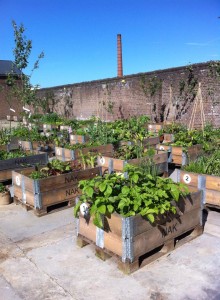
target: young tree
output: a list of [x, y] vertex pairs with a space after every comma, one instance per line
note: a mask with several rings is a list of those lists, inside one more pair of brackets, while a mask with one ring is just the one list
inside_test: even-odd
[[[16, 67], [20, 70], [19, 74], [15, 74], [12, 68], [10, 75], [8, 73], [7, 84], [10, 88], [10, 92], [12, 96], [17, 98], [21, 103], [23, 105], [29, 105], [33, 106], [34, 110], [36, 109], [39, 104], [39, 100], [37, 97], [37, 90], [39, 86], [33, 86], [31, 83], [31, 77], [34, 71], [39, 68], [39, 62], [44, 56], [44, 52], [41, 52], [33, 66], [29, 75], [25, 74], [25, 71], [29, 65], [29, 59], [31, 54], [32, 46], [32, 41], [26, 38], [25, 33], [25, 29], [23, 24], [17, 25], [15, 21], [12, 21], [12, 25], [14, 30], [14, 36], [15, 46], [13, 50], [14, 58], [14, 63]], [[8, 97], [11, 98], [11, 96]]]

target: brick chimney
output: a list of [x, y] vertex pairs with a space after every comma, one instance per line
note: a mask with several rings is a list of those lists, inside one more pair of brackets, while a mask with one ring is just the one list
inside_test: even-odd
[[122, 47], [121, 38], [121, 34], [117, 34], [117, 76], [119, 77], [123, 77], [123, 72], [122, 57]]

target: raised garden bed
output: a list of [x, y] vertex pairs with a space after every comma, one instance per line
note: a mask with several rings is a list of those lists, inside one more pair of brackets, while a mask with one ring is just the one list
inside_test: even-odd
[[[126, 164], [139, 165], [149, 161], [149, 159], [147, 156], [145, 157], [134, 159], [124, 160], [105, 156], [102, 156], [98, 157], [98, 165], [102, 167], [104, 173], [107, 169], [109, 173], [110, 173], [114, 171], [118, 172], [122, 172]], [[152, 158], [153, 161], [155, 165], [157, 172], [157, 174], [166, 174], [168, 171], [168, 153], [164, 151], [157, 151], [157, 152]]]
[[202, 234], [203, 230], [201, 221], [202, 219], [201, 191], [192, 194], [186, 198], [182, 198], [177, 204], [179, 209], [179, 213], [174, 214], [172, 218], [168, 217], [163, 218], [155, 224], [152, 224], [147, 220], [139, 215], [124, 218], [117, 214], [112, 214], [110, 218], [103, 217], [104, 228], [100, 229], [93, 224], [92, 219], [85, 219], [81, 213], [76, 221], [77, 227], [78, 246], [83, 246], [89, 243], [96, 244], [96, 250], [98, 255], [105, 259], [107, 255], [115, 256], [118, 260], [118, 267], [124, 272], [128, 274], [138, 269], [143, 265], [157, 259], [180, 245]]
[[152, 133], [157, 133], [161, 130], [163, 129], [163, 124], [148, 124], [148, 131]]
[[84, 135], [78, 135], [70, 134], [70, 144], [73, 145], [79, 143], [85, 143], [89, 141], [89, 137], [88, 137]]
[[198, 157], [198, 156], [202, 154], [203, 150], [202, 149], [202, 145], [195, 145], [187, 147], [177, 146], [166, 145], [162, 144], [158, 144], [156, 147], [156, 149], [163, 151], [167, 151], [170, 153], [169, 158], [169, 162], [177, 165], [178, 166], [182, 166], [186, 165], [191, 161], [195, 161]]
[[197, 189], [203, 191], [203, 203], [209, 206], [214, 206], [218, 208], [220, 208], [220, 177], [218, 176], [199, 174], [191, 172], [181, 170], [177, 170], [177, 178], [178, 182], [182, 182], [188, 185], [189, 189], [193, 190]]
[[32, 173], [32, 170], [21, 170], [12, 172], [12, 178], [14, 190], [14, 197], [27, 208], [31, 208], [37, 216], [41, 216], [47, 214], [53, 207], [55, 205], [61, 204], [60, 208], [73, 206], [75, 203], [75, 197], [81, 193], [78, 184], [79, 180], [92, 178], [97, 175], [100, 175], [100, 167], [93, 168], [84, 170], [74, 171], [67, 173], [40, 179], [33, 179], [28, 176]]
[[[158, 136], [154, 136], [152, 137], [144, 138], [142, 142], [143, 146], [147, 146], [151, 147], [155, 146], [156, 148], [156, 145], [160, 142], [160, 138]], [[136, 143], [132, 141], [121, 141], [120, 143], [119, 141], [119, 146], [130, 145], [135, 145]], [[140, 143], [139, 141], [138, 143]]]
[[42, 154], [38, 154], [28, 155], [23, 157], [19, 157], [2, 160], [0, 160], [0, 181], [12, 180], [12, 170], [27, 168], [28, 166], [32, 166], [38, 164], [45, 165], [48, 161], [48, 155], [45, 153], [40, 153]]
[[78, 159], [81, 157], [81, 154], [85, 155], [86, 154], [91, 153], [93, 154], [109, 155], [111, 156], [114, 150], [114, 148], [112, 144], [108, 144], [106, 145], [96, 146], [92, 146], [74, 150], [69, 149], [60, 147], [55, 147], [55, 154], [56, 158], [61, 160], [64, 161], [68, 161]]

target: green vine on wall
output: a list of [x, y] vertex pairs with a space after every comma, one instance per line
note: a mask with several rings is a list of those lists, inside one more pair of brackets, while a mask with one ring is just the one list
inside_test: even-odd
[[150, 96], [151, 97], [155, 95], [157, 91], [161, 90], [162, 82], [157, 76], [152, 77], [148, 79], [147, 80], [146, 75], [142, 75], [140, 81], [140, 85], [146, 97]]
[[220, 62], [218, 61], [212, 61], [211, 63], [210, 61], [209, 68], [209, 76], [217, 78], [220, 78]]

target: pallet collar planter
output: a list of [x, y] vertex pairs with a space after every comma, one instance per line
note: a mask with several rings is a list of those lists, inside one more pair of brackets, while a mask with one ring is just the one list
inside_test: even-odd
[[[160, 140], [159, 136], [154, 136], [152, 137], [144, 138], [142, 142], [143, 146], [156, 146], [160, 141]], [[135, 142], [129, 141], [120, 141], [119, 144], [119, 148], [120, 146], [129, 145], [127, 146], [135, 145]]]
[[84, 135], [78, 135], [70, 134], [70, 144], [73, 145], [79, 143], [85, 143], [89, 141], [89, 137], [88, 137]]
[[[126, 164], [139, 165], [145, 161], [147, 160], [147, 156], [143, 158], [126, 160], [118, 159], [105, 156], [99, 156], [97, 161], [98, 165], [102, 167], [103, 172], [107, 170], [110, 174], [114, 171], [118, 172], [122, 172]], [[164, 174], [168, 172], [168, 152], [162, 151], [157, 151], [157, 154], [154, 155], [153, 160], [157, 169], [157, 174]]]
[[213, 206], [217, 208], [220, 208], [220, 177], [211, 175], [197, 174], [198, 173], [189, 172], [181, 170], [177, 170], [177, 181], [180, 182], [187, 184], [190, 190], [194, 190], [197, 189], [203, 191], [203, 203], [209, 206]]
[[154, 133], [158, 133], [159, 131], [159, 130], [163, 129], [163, 124], [148, 124], [148, 131]]
[[[127, 274], [139, 269], [142, 257], [152, 251], [161, 248], [156, 254], [149, 256], [148, 263], [169, 252], [179, 245], [183, 242], [194, 238], [203, 233], [202, 216], [202, 211], [203, 207], [202, 200], [202, 191], [197, 191], [196, 193], [192, 193], [189, 197], [183, 198], [177, 203], [179, 210], [171, 219], [161, 218], [160, 222], [154, 225], [139, 215], [125, 218], [115, 213], [111, 215], [111, 218], [103, 218], [105, 226], [104, 230], [97, 227], [93, 224], [92, 219], [86, 219], [80, 214], [76, 220], [77, 240], [78, 245], [82, 247], [89, 243], [94, 243], [96, 246], [97, 254], [103, 258], [108, 255], [113, 255], [119, 258], [118, 267]], [[188, 233], [188, 237], [184, 240], [183, 235]]]
[[96, 175], [100, 175], [101, 169], [98, 167], [94, 168], [67, 173], [56, 176], [53, 176], [37, 180], [29, 178], [28, 176], [33, 170], [13, 171], [12, 174], [12, 180], [14, 191], [14, 197], [23, 204], [27, 207], [34, 209], [34, 212], [39, 216], [47, 214], [47, 208], [53, 205], [69, 201], [68, 205], [72, 207], [75, 203], [75, 197], [81, 193], [78, 187], [79, 180], [87, 179], [95, 177]]
[[188, 161], [193, 161], [197, 159], [198, 157], [202, 152], [202, 145], [195, 145], [187, 147], [185, 151], [183, 146], [174, 146], [161, 144], [157, 144], [155, 149], [163, 151], [167, 151], [170, 153], [168, 161], [169, 163], [173, 163], [179, 166], [183, 166], [188, 164], [190, 162]]
[[55, 155], [57, 159], [64, 161], [69, 161], [73, 160], [81, 158], [80, 157], [81, 153], [84, 155], [89, 153], [90, 152], [94, 154], [111, 155], [112, 155], [114, 149], [112, 144], [106, 144], [108, 145], [94, 146], [87, 147], [80, 149], [72, 150], [60, 147], [55, 147]]
[[15, 158], [4, 160], [0, 160], [0, 181], [12, 180], [12, 171], [18, 169], [27, 168], [28, 165], [31, 166], [38, 164], [44, 165], [47, 164], [48, 160], [48, 155], [45, 153], [40, 153], [42, 154], [31, 155], [27, 155], [29, 156]]

